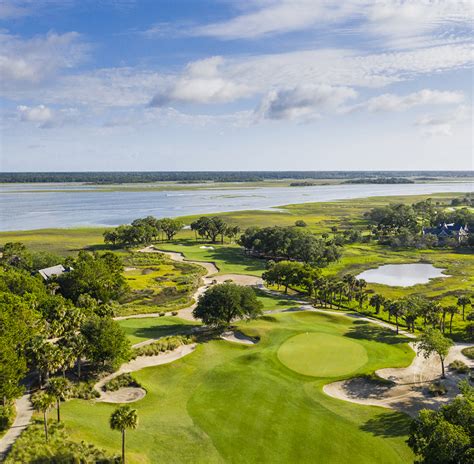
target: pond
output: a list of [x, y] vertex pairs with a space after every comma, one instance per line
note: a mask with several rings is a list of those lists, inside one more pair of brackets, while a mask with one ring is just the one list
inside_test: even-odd
[[418, 284], [425, 284], [434, 278], [444, 278], [449, 276], [442, 273], [445, 269], [435, 268], [432, 264], [415, 263], [411, 264], [406, 264], [384, 265], [378, 268], [365, 271], [357, 276], [358, 279], [363, 279], [367, 282], [394, 286], [406, 287]]

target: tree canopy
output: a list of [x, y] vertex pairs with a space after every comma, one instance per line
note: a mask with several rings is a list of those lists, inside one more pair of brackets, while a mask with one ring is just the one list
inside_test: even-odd
[[215, 327], [226, 327], [230, 325], [233, 320], [254, 318], [261, 314], [262, 304], [257, 298], [255, 292], [252, 288], [238, 285], [231, 283], [225, 283], [212, 286], [199, 298], [198, 303], [193, 312], [194, 317], [201, 320], [204, 324]]
[[411, 424], [408, 444], [421, 459], [420, 463], [429, 464], [469, 464], [473, 462], [474, 456], [474, 396], [473, 389], [466, 381], [460, 384], [462, 395], [457, 397], [449, 404], [441, 407], [438, 411], [423, 409]]
[[103, 253], [103, 254], [81, 251], [78, 256], [71, 264], [72, 270], [59, 276], [57, 280], [60, 286], [60, 291], [66, 298], [70, 298], [73, 302], [77, 302], [81, 295], [87, 294], [102, 303], [106, 303], [111, 300], [115, 300], [122, 296], [127, 290], [126, 282], [123, 276], [123, 264], [121, 258], [110, 252]]
[[275, 226], [273, 227], [260, 228], [254, 227], [246, 229], [239, 239], [239, 243], [251, 254], [275, 260], [292, 260], [299, 261], [321, 267], [339, 259], [341, 255], [340, 248], [332, 243], [318, 238], [310, 232], [298, 227], [285, 227]]

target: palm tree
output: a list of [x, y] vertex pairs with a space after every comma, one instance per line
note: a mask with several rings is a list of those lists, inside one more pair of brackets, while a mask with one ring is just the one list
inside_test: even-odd
[[375, 308], [375, 314], [379, 314], [381, 306], [384, 304], [385, 300], [385, 299], [382, 295], [376, 294], [375, 294], [370, 298], [369, 305]]
[[457, 305], [462, 307], [462, 316], [463, 322], [465, 319], [465, 307], [470, 304], [471, 304], [471, 299], [467, 296], [460, 296], [457, 301]]
[[341, 306], [342, 304], [342, 297], [344, 293], [347, 293], [347, 284], [343, 281], [338, 281], [337, 284], [337, 291], [339, 296], [338, 301], [338, 305]]
[[343, 276], [343, 281], [347, 284], [348, 290], [348, 300], [351, 301], [352, 299], [352, 294], [357, 280], [354, 275], [350, 274], [347, 274]]
[[446, 319], [447, 311], [448, 313], [447, 307], [441, 307], [441, 314], [440, 327], [442, 331], [443, 335], [445, 332], [445, 327]]
[[60, 422], [60, 402], [65, 400], [68, 396], [70, 391], [70, 383], [66, 378], [62, 377], [55, 377], [50, 380], [46, 388], [47, 392], [54, 398], [56, 399], [57, 413], [57, 421]]
[[447, 307], [446, 306], [446, 311], [450, 316], [449, 331], [451, 335], [452, 333], [452, 323], [454, 315], [460, 311], [456, 305], [451, 305]]
[[50, 394], [40, 391], [31, 396], [31, 401], [34, 409], [39, 412], [43, 412], [43, 417], [45, 436], [45, 441], [48, 442], [48, 424], [47, 413], [54, 403], [54, 398]]
[[399, 323], [398, 321], [399, 317], [403, 316], [404, 310], [403, 305], [401, 301], [394, 301], [389, 305], [388, 310], [389, 314], [394, 316], [396, 321], [396, 332], [398, 335], [399, 331]]
[[119, 430], [122, 434], [122, 463], [125, 464], [125, 433], [126, 429], [136, 429], [138, 425], [138, 418], [137, 411], [129, 406], [121, 406], [115, 410], [112, 414], [110, 418], [110, 426], [112, 430]]

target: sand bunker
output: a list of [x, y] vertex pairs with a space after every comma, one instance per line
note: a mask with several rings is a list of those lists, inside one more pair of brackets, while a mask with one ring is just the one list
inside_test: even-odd
[[[401, 411], [413, 416], [417, 414], [419, 410], [425, 408], [434, 409], [451, 400], [458, 394], [457, 384], [464, 376], [454, 373], [447, 369], [447, 379], [443, 380], [443, 384], [448, 388], [447, 395], [432, 397], [427, 390], [429, 384], [440, 377], [440, 363], [437, 356], [432, 356], [426, 359], [422, 355], [417, 353], [411, 365], [405, 368], [393, 368], [381, 369], [375, 372], [383, 380], [379, 382], [363, 378], [355, 378], [344, 381], [335, 382], [324, 386], [323, 391], [330, 396], [343, 400], [361, 404], [385, 407]], [[474, 368], [474, 362], [462, 354], [460, 350], [470, 345], [462, 344], [456, 344], [450, 351], [445, 363], [447, 367], [455, 359], [463, 360], [470, 368]], [[411, 347], [416, 351], [416, 346], [412, 342]]]
[[238, 331], [227, 331], [227, 332], [222, 333], [221, 338], [227, 341], [244, 344], [249, 345], [253, 345], [257, 343], [257, 340], [242, 333]]

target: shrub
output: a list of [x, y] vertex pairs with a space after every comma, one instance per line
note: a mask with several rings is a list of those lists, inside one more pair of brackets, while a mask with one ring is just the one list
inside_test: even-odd
[[178, 314], [178, 312], [176, 311], [172, 311], [172, 316], [177, 316]]
[[459, 360], [454, 360], [449, 366], [450, 368], [458, 373], [463, 373], [461, 374], [469, 373], [470, 371], [470, 369], [463, 361]]
[[442, 396], [446, 394], [447, 392], [447, 388], [444, 384], [439, 381], [434, 381], [436, 382], [431, 383], [428, 388], [429, 393], [433, 396]]
[[186, 345], [194, 342], [195, 341], [194, 337], [177, 335], [175, 336], [170, 336], [164, 337], [150, 344], [135, 349], [135, 356], [154, 356], [167, 351], [171, 351], [177, 348], [182, 345]]
[[165, 313], [164, 312], [160, 312], [159, 315], [161, 317], [165, 316]]
[[295, 220], [295, 226], [300, 227], [306, 227], [307, 225], [305, 221], [301, 220], [297, 220], [296, 222]]
[[467, 347], [462, 350], [462, 353], [467, 357], [470, 359], [474, 359], [474, 346], [470, 347]]
[[87, 400], [93, 399], [99, 397], [100, 395], [94, 388], [95, 381], [89, 381], [87, 382], [81, 382], [72, 385], [71, 390], [70, 396], [73, 398], [77, 398]]
[[42, 423], [37, 422], [29, 426], [27, 430], [18, 438], [4, 464], [31, 463], [54, 463], [115, 464], [119, 464], [122, 460], [117, 456], [113, 456], [107, 455], [104, 451], [97, 448], [94, 445], [83, 442], [78, 443], [71, 440], [65, 430], [63, 424], [51, 423], [49, 430], [49, 441], [45, 443], [43, 427]]
[[7, 429], [12, 425], [15, 414], [14, 407], [11, 405], [7, 405], [5, 406], [0, 406], [0, 431], [6, 430]]
[[116, 391], [120, 389], [120, 388], [133, 387], [139, 388], [142, 385], [134, 379], [129, 373], [124, 373], [112, 379], [104, 385], [103, 390], [106, 391]]

